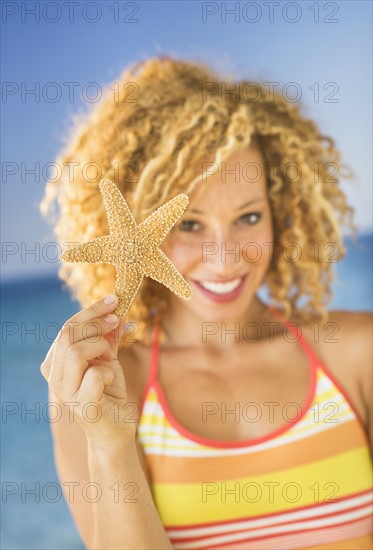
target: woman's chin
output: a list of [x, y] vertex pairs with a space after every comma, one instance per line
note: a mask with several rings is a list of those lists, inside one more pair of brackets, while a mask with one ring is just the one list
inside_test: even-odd
[[242, 301], [241, 304], [231, 305], [228, 308], [226, 304], [217, 304], [210, 307], [203, 306], [198, 308], [199, 317], [204, 321], [209, 322], [213, 322], [220, 323], [225, 322], [226, 324], [230, 323], [234, 323], [241, 319], [245, 316], [245, 312], [247, 312], [248, 307], [246, 308], [242, 307]]

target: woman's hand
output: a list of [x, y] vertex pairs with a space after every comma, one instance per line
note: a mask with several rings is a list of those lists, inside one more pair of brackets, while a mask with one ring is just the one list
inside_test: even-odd
[[74, 315], [64, 324], [40, 368], [42, 374], [47, 381], [51, 392], [62, 402], [70, 405], [73, 417], [84, 430], [88, 440], [94, 446], [101, 449], [120, 447], [135, 440], [136, 422], [128, 422], [127, 393], [123, 370], [117, 358], [119, 343], [123, 334], [125, 319], [120, 320], [111, 313], [116, 307], [117, 299], [116, 295], [109, 295]]

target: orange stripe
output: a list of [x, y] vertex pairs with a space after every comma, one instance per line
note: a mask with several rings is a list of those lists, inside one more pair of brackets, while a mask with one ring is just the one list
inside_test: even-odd
[[266, 474], [286, 469], [294, 468], [339, 454], [357, 448], [366, 446], [360, 429], [356, 429], [356, 419], [339, 425], [332, 428], [332, 445], [330, 445], [331, 439], [331, 430], [327, 430], [298, 441], [256, 453], [233, 456], [215, 457], [190, 457], [162, 456], [146, 454], [146, 460], [150, 467], [153, 483], [191, 483], [235, 479], [243, 477]]
[[[362, 537], [350, 539], [346, 541], [339, 541], [331, 543], [327, 543], [320, 545], [309, 547], [311, 546], [304, 547], [299, 545], [295, 548], [305, 550], [373, 550], [373, 547], [371, 535], [367, 535]], [[218, 550], [243, 550], [243, 548], [254, 548], [252, 545], [243, 547], [242, 543], [233, 544], [229, 544], [222, 546], [218, 546]], [[257, 544], [255, 546], [255, 550], [259, 550]]]
[[373, 550], [373, 539], [372, 535], [366, 535], [366, 536], [355, 538], [345, 541], [338, 541], [338, 542], [321, 545], [313, 546], [308, 546], [303, 549], [306, 550]]

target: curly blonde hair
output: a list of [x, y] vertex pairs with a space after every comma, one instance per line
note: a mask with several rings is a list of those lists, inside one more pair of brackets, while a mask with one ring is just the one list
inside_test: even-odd
[[[60, 244], [85, 241], [109, 233], [107, 219], [98, 184], [101, 179], [107, 178], [115, 182], [125, 197], [138, 223], [159, 206], [180, 192], [189, 194], [201, 179], [201, 160], [212, 153], [218, 165], [238, 149], [254, 143], [259, 146], [265, 165], [268, 195], [272, 212], [275, 245], [271, 264], [264, 280], [271, 300], [289, 319], [293, 314], [304, 320], [320, 316], [324, 321], [329, 317], [325, 306], [332, 298], [333, 263], [346, 255], [340, 225], [347, 225], [355, 235], [356, 227], [352, 222], [354, 211], [347, 203], [337, 178], [331, 176], [328, 167], [345, 168], [344, 178], [350, 178], [355, 175], [350, 168], [340, 162], [341, 156], [332, 138], [321, 134], [317, 124], [301, 114], [300, 105], [288, 101], [276, 91], [268, 98], [268, 87], [262, 83], [242, 80], [237, 84], [230, 78], [224, 79], [204, 63], [173, 59], [167, 55], [130, 65], [122, 74], [115, 86], [111, 86], [91, 111], [76, 119], [67, 145], [57, 158], [62, 177], [48, 181], [40, 208], [43, 215], [50, 215], [54, 203], [59, 205], [58, 216], [53, 218], [55, 234]], [[115, 268], [110, 264], [62, 264], [59, 275], [83, 307], [112, 291], [115, 283]], [[169, 291], [151, 279], [145, 278], [127, 316], [138, 325], [140, 339], [144, 336], [154, 313], [161, 319], [167, 306]], [[295, 262], [283, 251], [289, 242], [301, 247], [301, 257]], [[230, 90], [236, 85], [236, 94], [221, 94], [224, 87]], [[290, 175], [289, 166], [296, 166], [297, 177]], [[307, 297], [309, 302], [299, 307], [298, 300]], [[337, 252], [331, 255], [330, 244]]]

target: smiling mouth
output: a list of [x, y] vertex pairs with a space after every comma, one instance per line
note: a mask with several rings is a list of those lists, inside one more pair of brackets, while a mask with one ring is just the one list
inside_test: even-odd
[[193, 282], [201, 288], [209, 293], [220, 296], [227, 296], [232, 294], [236, 290], [241, 287], [247, 275], [245, 275], [231, 280], [226, 282], [208, 281], [200, 281], [194, 280]]

